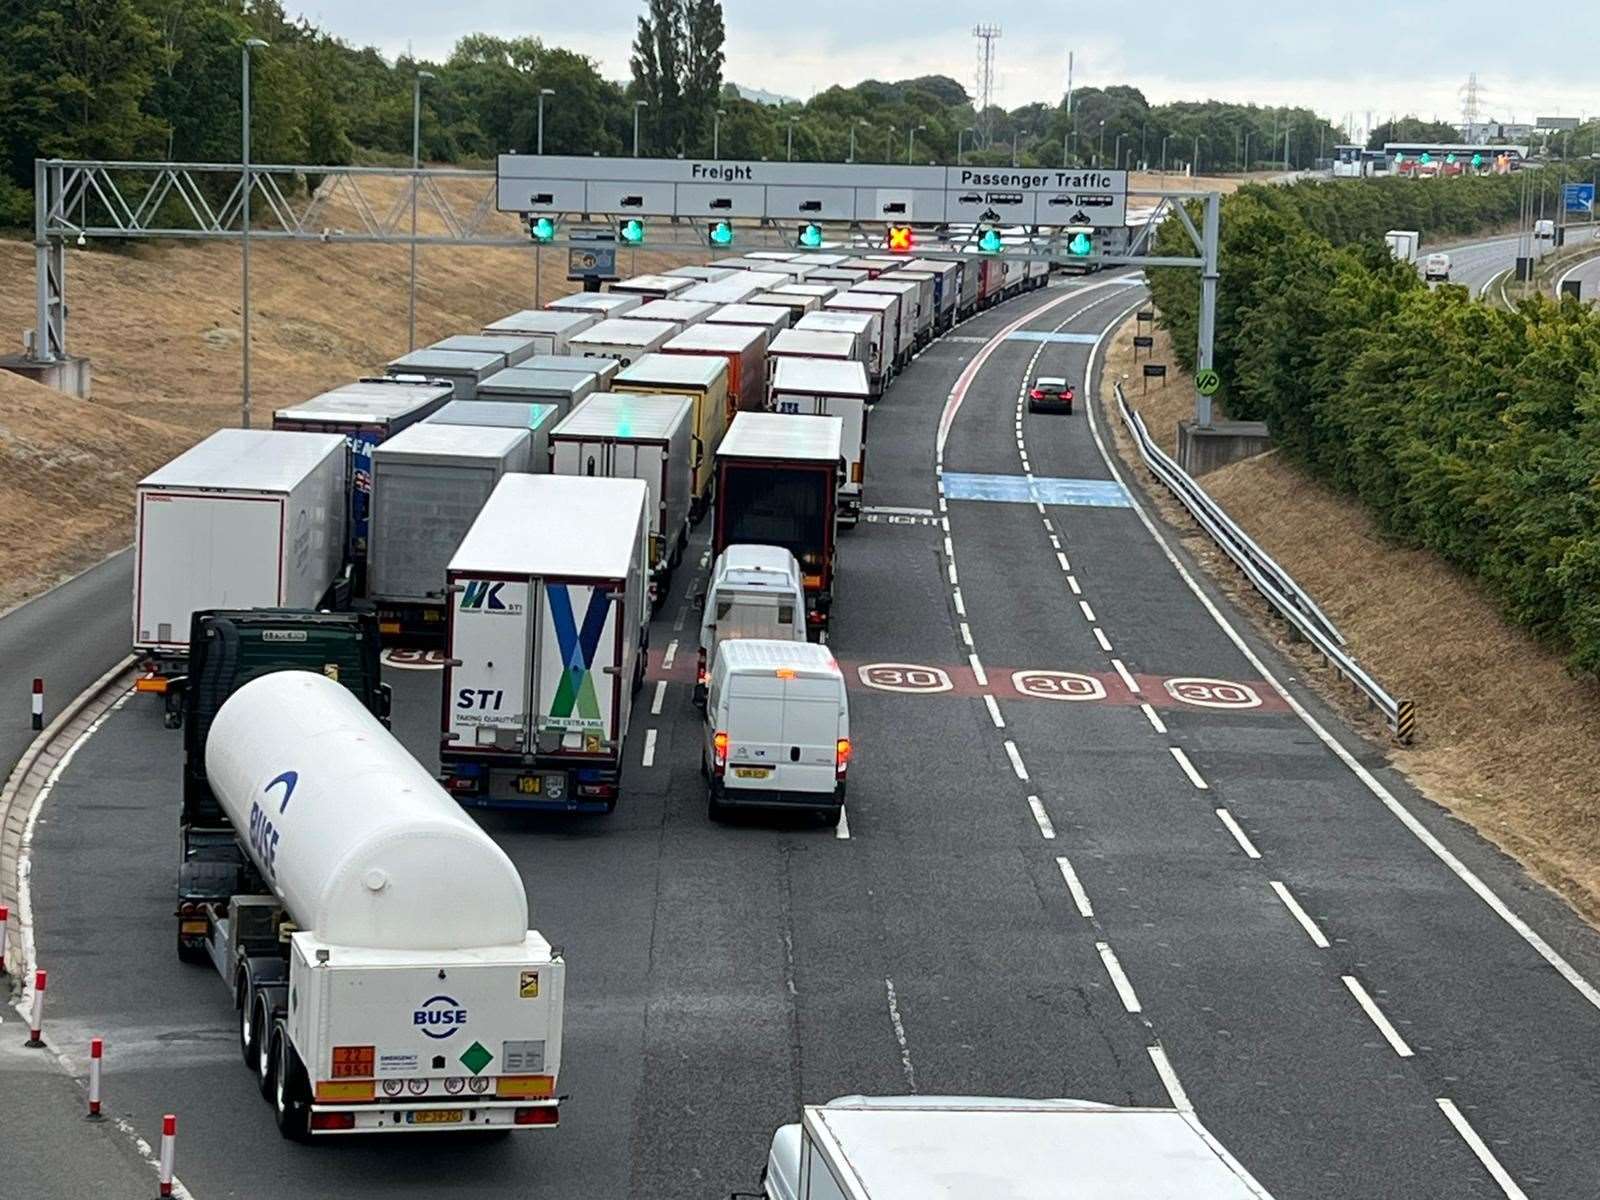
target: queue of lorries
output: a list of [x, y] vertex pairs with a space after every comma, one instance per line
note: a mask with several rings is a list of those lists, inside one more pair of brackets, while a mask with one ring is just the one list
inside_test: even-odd
[[[632, 702], [647, 672], [649, 617], [683, 563], [692, 525], [709, 514], [712, 524], [693, 697], [705, 710], [701, 759], [713, 818], [734, 804], [810, 810], [837, 824], [853, 749], [843, 674], [825, 643], [835, 596], [835, 533], [862, 515], [869, 411], [918, 348], [978, 309], [1046, 280], [1046, 264], [772, 252], [630, 279], [514, 314], [393, 360], [386, 371], [276, 411], [271, 431], [221, 430], [137, 485], [134, 647], [145, 659], [139, 690], [165, 695], [167, 724], [185, 729], [176, 952], [221, 973], [238, 1011], [240, 1050], [285, 1136], [533, 1128], [557, 1125], [566, 961], [530, 923], [518, 870], [462, 806], [609, 812], [618, 801]], [[885, 1127], [875, 1136], [950, 1143], [932, 1106], [855, 1115], [834, 1104], [777, 1133], [763, 1181], [768, 1200], [870, 1194], [872, 1165], [838, 1139], [845, 1122]], [[380, 680], [380, 644], [433, 646], [442, 651], [441, 778], [436, 781], [388, 731], [389, 690]], [[993, 1115], [989, 1102], [951, 1101], [936, 1109]], [[1048, 1138], [1065, 1110], [1048, 1108], [1038, 1130]]]

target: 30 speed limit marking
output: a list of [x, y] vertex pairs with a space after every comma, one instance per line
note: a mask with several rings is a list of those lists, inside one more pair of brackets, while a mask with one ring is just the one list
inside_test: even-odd
[[1014, 672], [1011, 677], [1014, 688], [1022, 695], [1034, 698], [1062, 701], [1098, 701], [1106, 699], [1106, 691], [1102, 681], [1090, 675], [1052, 670], [1029, 670]]
[[880, 690], [903, 693], [937, 693], [950, 691], [953, 685], [949, 675], [939, 668], [907, 663], [876, 663], [861, 665], [857, 670], [859, 679], [866, 686]]
[[1253, 688], [1245, 684], [1225, 680], [1196, 677], [1181, 677], [1164, 680], [1164, 688], [1173, 699], [1185, 704], [1214, 709], [1249, 709], [1262, 707], [1262, 698]]
[[446, 660], [443, 651], [436, 649], [419, 649], [394, 647], [382, 651], [381, 661], [384, 666], [407, 670], [441, 670]]

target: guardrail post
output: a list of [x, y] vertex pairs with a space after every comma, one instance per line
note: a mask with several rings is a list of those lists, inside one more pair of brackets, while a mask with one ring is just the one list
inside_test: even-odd
[[1397, 705], [1396, 736], [1401, 743], [1408, 745], [1413, 742], [1416, 721], [1415, 702], [1410, 700], [1400, 700]]

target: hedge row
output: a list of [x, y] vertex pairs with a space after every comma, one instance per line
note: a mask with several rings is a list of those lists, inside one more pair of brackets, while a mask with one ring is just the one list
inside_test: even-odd
[[[1472, 300], [1463, 288], [1427, 289], [1410, 266], [1392, 262], [1380, 237], [1386, 228], [1419, 228], [1426, 242], [1516, 217], [1518, 180], [1490, 178], [1428, 181], [1393, 180], [1244, 189], [1224, 202], [1215, 362], [1228, 383], [1224, 401], [1231, 416], [1266, 420], [1278, 445], [1323, 480], [1363, 501], [1383, 528], [1405, 544], [1428, 548], [1489, 586], [1512, 619], [1566, 652], [1577, 670], [1600, 673], [1600, 312], [1569, 301], [1530, 300], [1508, 313]], [[1192, 271], [1151, 270], [1151, 289], [1186, 365], [1192, 365], [1198, 289]]]

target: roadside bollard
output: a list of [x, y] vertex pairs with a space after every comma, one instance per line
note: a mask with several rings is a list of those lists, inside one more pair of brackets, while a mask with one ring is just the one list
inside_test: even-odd
[[91, 1041], [90, 1053], [88, 1119], [97, 1120], [101, 1119], [101, 1095], [103, 1039], [94, 1037]]
[[32, 715], [32, 730], [43, 730], [44, 694], [44, 682], [42, 678], [35, 677], [32, 683], [31, 709]]
[[5, 957], [6, 951], [9, 910], [8, 906], [0, 905], [0, 975], [7, 974]]
[[159, 1157], [159, 1196], [164, 1198], [173, 1196], [173, 1186], [176, 1128], [176, 1115], [167, 1113], [163, 1118], [162, 1133]]
[[33, 1002], [30, 1025], [30, 1038], [24, 1043], [27, 1048], [40, 1048], [45, 1044], [42, 1038], [42, 1024], [47, 978], [47, 972], [41, 969], [36, 971], [35, 977]]

